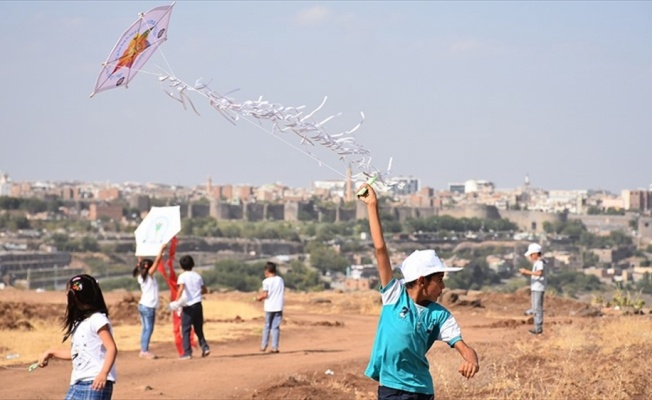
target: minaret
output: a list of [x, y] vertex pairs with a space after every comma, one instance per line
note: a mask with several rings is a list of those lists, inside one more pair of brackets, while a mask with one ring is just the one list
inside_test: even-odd
[[351, 175], [352, 173], [350, 163], [346, 170], [346, 201], [349, 202], [351, 201], [352, 193], [352, 188]]
[[213, 197], [212, 190], [212, 180], [210, 176], [208, 176], [206, 186], [206, 191], [209, 198], [209, 199]]
[[530, 187], [530, 183], [529, 174], [526, 174], [524, 182], [524, 187], [526, 191], [528, 191]]

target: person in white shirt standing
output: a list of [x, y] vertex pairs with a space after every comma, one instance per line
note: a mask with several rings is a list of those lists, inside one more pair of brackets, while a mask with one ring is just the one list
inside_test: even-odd
[[265, 321], [261, 347], [261, 351], [266, 351], [268, 344], [270, 333], [272, 337], [272, 344], [271, 353], [279, 353], [280, 326], [283, 317], [284, 295], [284, 279], [277, 275], [277, 267], [275, 263], [271, 262], [266, 262], [264, 269], [265, 278], [262, 283], [262, 293], [253, 299], [257, 301], [264, 301]]
[[177, 301], [184, 296], [186, 300], [182, 309], [182, 340], [184, 352], [180, 359], [186, 360], [192, 358], [192, 352], [190, 338], [192, 328], [198, 337], [199, 344], [202, 349], [201, 357], [207, 357], [210, 353], [210, 349], [204, 336], [203, 329], [203, 316], [202, 295], [207, 293], [207, 289], [204, 284], [202, 277], [191, 269], [195, 266], [193, 258], [189, 254], [180, 258], [179, 263], [184, 271], [179, 276], [177, 282], [179, 286]]
[[157, 309], [159, 305], [159, 290], [157, 281], [154, 276], [159, 264], [162, 259], [164, 251], [167, 245], [167, 243], [161, 247], [161, 248], [154, 261], [146, 258], [139, 258], [138, 264], [133, 271], [133, 276], [136, 277], [141, 289], [141, 298], [138, 305], [138, 309], [141, 320], [142, 327], [141, 336], [141, 350], [139, 354], [139, 358], [156, 359], [155, 355], [149, 351], [149, 346], [155, 323]]
[[63, 342], [71, 338], [71, 349], [48, 349], [39, 356], [38, 366], [42, 368], [46, 367], [52, 358], [72, 361], [72, 371], [69, 389], [64, 400], [86, 399], [91, 400], [108, 400], [112, 399], [113, 387], [117, 377], [115, 363], [118, 351], [113, 335], [112, 327], [108, 318], [109, 313], [100, 287], [96, 280], [90, 275], [83, 274], [72, 277], [67, 284], [67, 307], [63, 322], [64, 328]]
[[543, 314], [544, 294], [547, 284], [547, 280], [545, 262], [542, 257], [542, 248], [538, 243], [533, 243], [528, 246], [528, 251], [524, 254], [533, 264], [532, 271], [521, 267], [520, 272], [524, 275], [529, 275], [531, 278], [531, 312], [534, 317], [534, 329], [529, 330], [530, 333], [537, 335], [543, 333]]

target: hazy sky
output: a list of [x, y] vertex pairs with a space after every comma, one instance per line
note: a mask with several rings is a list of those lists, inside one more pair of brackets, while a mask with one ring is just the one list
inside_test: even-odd
[[[168, 40], [144, 68], [153, 72], [167, 60], [177, 77], [192, 84], [197, 79], [212, 80], [211, 88], [223, 93], [240, 88], [232, 96], [241, 101], [261, 97], [286, 105], [317, 107], [326, 95], [329, 99], [319, 116], [344, 113], [328, 126], [334, 131], [354, 127], [363, 111], [367, 117], [356, 138], [373, 154], [373, 164], [382, 169], [393, 156], [393, 175], [417, 176], [423, 185], [443, 189], [449, 182], [486, 178], [502, 188], [519, 186], [528, 172], [533, 185], [550, 189], [620, 189], [646, 187], [652, 182], [649, 166], [652, 143], [652, 2], [579, 1], [463, 2], [208, 2], [178, 1], [173, 9]], [[100, 68], [122, 32], [143, 12], [166, 2], [4, 1], [0, 3], [0, 74], [3, 78], [0, 100], [0, 168], [16, 180], [130, 181], [196, 185], [211, 176], [215, 184], [280, 182], [292, 186], [308, 186], [313, 180], [340, 179], [338, 175], [245, 121], [233, 126], [199, 97], [193, 99], [201, 117], [166, 96], [156, 76], [140, 73], [126, 89], [114, 89], [89, 98]], [[345, 166], [326, 151], [323, 161], [344, 172]]]

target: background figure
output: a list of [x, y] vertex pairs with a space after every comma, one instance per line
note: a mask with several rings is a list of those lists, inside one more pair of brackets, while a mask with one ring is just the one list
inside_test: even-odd
[[532, 271], [523, 268], [519, 271], [523, 274], [531, 276], [531, 309], [525, 312], [530, 313], [534, 315], [534, 328], [528, 331], [532, 334], [541, 334], [543, 331], [543, 314], [544, 294], [547, 284], [546, 270], [545, 266], [546, 262], [542, 257], [542, 248], [539, 244], [533, 243], [528, 246], [528, 251], [524, 254], [533, 264]]
[[202, 357], [210, 355], [210, 349], [204, 337], [203, 328], [203, 316], [202, 295], [207, 293], [202, 277], [191, 269], [195, 266], [192, 256], [186, 255], [180, 258], [180, 265], [184, 271], [179, 276], [177, 282], [179, 286], [178, 296], [176, 300], [180, 300], [184, 295], [186, 298], [185, 304], [182, 309], [181, 321], [182, 331], [182, 340], [184, 352], [180, 358], [185, 360], [192, 358], [191, 339], [191, 329], [194, 329], [196, 335], [202, 350]]
[[404, 279], [399, 281], [394, 276], [388, 250], [384, 239], [376, 194], [370, 185], [365, 184], [366, 192], [360, 191], [359, 199], [367, 205], [370, 230], [381, 284], [380, 291], [383, 304], [370, 360], [364, 374], [379, 382], [378, 399], [435, 400], [435, 390], [426, 355], [436, 340], [441, 340], [457, 350], [463, 359], [458, 369], [459, 373], [467, 379], [472, 378], [479, 370], [479, 363], [476, 351], [466, 344], [462, 338], [460, 327], [451, 313], [437, 301], [445, 286], [443, 279], [446, 272], [460, 271], [460, 268], [450, 268], [444, 265], [434, 250], [415, 251], [402, 262], [401, 269]]
[[67, 284], [67, 307], [63, 322], [64, 330], [64, 342], [71, 336], [71, 349], [48, 349], [40, 355], [38, 363], [40, 367], [46, 367], [51, 358], [71, 360], [73, 365], [69, 389], [65, 399], [70, 400], [80, 399], [101, 400], [110, 400], [113, 392], [113, 385], [116, 380], [116, 371], [115, 362], [117, 355], [117, 347], [112, 335], [112, 328], [108, 318], [108, 310], [100, 288], [93, 276], [83, 274], [73, 277]]
[[149, 351], [149, 346], [152, 334], [154, 329], [157, 309], [159, 305], [159, 292], [158, 283], [154, 276], [160, 262], [161, 262], [163, 253], [167, 245], [166, 243], [161, 248], [154, 261], [147, 259], [140, 258], [136, 267], [133, 271], [133, 276], [137, 278], [141, 291], [141, 297], [138, 305], [138, 309], [141, 320], [142, 329], [141, 334], [141, 349], [138, 357], [149, 359], [156, 359], [155, 355]]
[[265, 321], [261, 346], [261, 351], [266, 351], [268, 344], [269, 336], [271, 330], [272, 342], [272, 346], [271, 353], [279, 353], [280, 325], [283, 317], [284, 295], [284, 281], [281, 277], [277, 275], [277, 268], [275, 263], [271, 262], [267, 262], [264, 268], [264, 272], [265, 278], [262, 283], [262, 294], [253, 298], [257, 301], [264, 301]]

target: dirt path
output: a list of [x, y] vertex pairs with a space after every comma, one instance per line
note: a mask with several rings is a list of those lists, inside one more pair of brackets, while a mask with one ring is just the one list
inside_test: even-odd
[[[156, 360], [140, 360], [136, 351], [124, 351], [119, 354], [118, 365], [118, 381], [114, 390], [114, 399], [206, 399], [249, 398], [256, 397], [265, 398], [260, 391], [286, 379], [294, 374], [313, 374], [321, 377], [329, 368], [336, 374], [345, 371], [352, 376], [362, 377], [362, 373], [370, 352], [377, 322], [377, 316], [341, 314], [328, 316], [344, 324], [337, 326], [323, 326], [316, 324], [325, 319], [323, 314], [300, 313], [292, 315], [293, 323], [301, 325], [283, 332], [281, 340], [281, 354], [260, 353], [259, 348], [259, 337], [251, 337], [213, 346], [211, 355], [206, 358], [196, 358], [186, 361], [178, 360], [173, 345], [155, 344], [152, 349], [160, 358]], [[52, 361], [49, 367], [27, 374], [25, 367], [0, 368], [0, 399], [61, 399], [67, 391], [71, 368], [68, 361]], [[509, 340], [510, 336], [522, 335], [528, 327], [509, 326], [492, 328], [488, 326], [496, 320], [477, 313], [457, 311], [456, 315], [463, 329], [465, 339], [469, 344]], [[373, 393], [377, 383], [365, 378], [355, 380], [362, 391]]]

